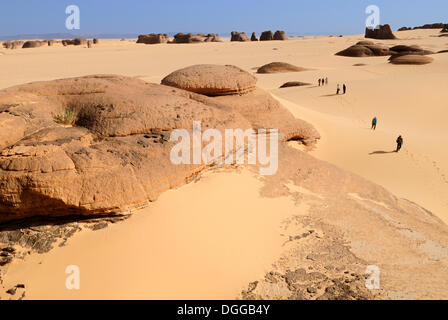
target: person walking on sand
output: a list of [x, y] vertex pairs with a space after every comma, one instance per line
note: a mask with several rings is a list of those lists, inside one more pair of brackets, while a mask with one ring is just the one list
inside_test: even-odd
[[326, 77], [325, 80], [325, 84], [328, 84], [328, 77]]
[[345, 84], [343, 84], [343, 94], [346, 94], [346, 90], [347, 88]]
[[371, 128], [372, 130], [376, 130], [377, 121], [377, 117], [374, 117], [372, 120], [372, 126]]
[[396, 152], [399, 152], [401, 150], [403, 143], [403, 139], [401, 135], [397, 138], [396, 143], [397, 143], [397, 147]]
[[320, 87], [321, 85], [321, 79], [319, 77], [318, 83]]
[[337, 84], [337, 90], [336, 94], [339, 95], [340, 91], [340, 84]]

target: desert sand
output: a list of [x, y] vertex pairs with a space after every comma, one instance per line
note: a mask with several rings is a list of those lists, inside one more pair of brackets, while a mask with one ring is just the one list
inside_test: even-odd
[[[207, 173], [198, 181], [164, 193], [148, 207], [137, 212], [127, 220], [97, 231], [81, 231], [68, 240], [67, 244], [44, 254], [32, 254], [11, 264], [2, 285], [0, 298], [11, 298], [4, 291], [19, 283], [26, 284], [26, 298], [61, 299], [101, 298], [204, 299], [248, 297], [267, 298], [287, 298], [293, 292], [288, 281], [288, 270], [303, 270], [325, 274], [326, 280], [296, 298], [314, 298], [328, 291], [330, 282], [353, 273], [356, 295], [371, 298], [448, 298], [446, 273], [448, 258], [448, 158], [446, 125], [448, 93], [444, 88], [448, 71], [448, 53], [432, 55], [434, 62], [422, 66], [390, 65], [385, 57], [352, 58], [333, 55], [363, 39], [363, 34], [354, 36], [294, 38], [288, 41], [238, 43], [225, 41], [220, 43], [143, 45], [131, 40], [103, 40], [93, 48], [57, 46], [23, 50], [0, 49], [0, 89], [30, 82], [96, 74], [116, 74], [134, 77], [157, 84], [172, 71], [196, 64], [231, 64], [253, 73], [258, 79], [258, 86], [268, 91], [297, 117], [314, 125], [321, 135], [320, 141], [310, 149], [291, 141], [282, 151], [285, 156], [280, 177], [260, 178], [251, 168], [225, 169]], [[447, 40], [438, 37], [439, 29], [396, 32], [398, 39], [374, 41], [379, 43], [417, 45], [436, 52], [448, 48]], [[365, 266], [381, 263], [383, 289], [371, 293], [361, 288]], [[274, 61], [285, 62], [308, 70], [300, 72], [268, 74], [255, 74], [259, 67]], [[81, 268], [81, 290], [67, 290], [65, 268], [73, 263]], [[319, 172], [314, 178], [320, 181], [300, 183], [302, 161], [308, 165], [302, 167]], [[252, 282], [270, 273], [274, 281], [259, 281], [258, 287], [241, 294]], [[278, 89], [287, 81], [307, 82], [313, 85]], [[400, 153], [394, 153], [396, 136], [404, 136], [404, 146]], [[335, 96], [337, 83], [348, 85], [347, 95]], [[297, 245], [293, 240], [296, 234], [302, 234], [308, 243]], [[370, 121], [375, 115], [379, 120], [376, 132], [370, 131]], [[329, 85], [317, 87], [317, 79], [328, 77]], [[349, 201], [349, 205], [339, 203], [336, 194]], [[321, 252], [330, 252], [328, 256], [319, 258]], [[315, 165], [313, 157], [322, 160]], [[372, 212], [381, 212], [377, 218]]]

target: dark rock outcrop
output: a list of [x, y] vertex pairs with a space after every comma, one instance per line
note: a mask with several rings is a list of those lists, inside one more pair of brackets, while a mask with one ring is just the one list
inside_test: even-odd
[[6, 41], [2, 43], [3, 47], [7, 49], [15, 49], [22, 48], [24, 41], [18, 40], [13, 40], [11, 41]]
[[361, 41], [356, 44], [350, 47], [335, 54], [339, 56], [354, 57], [361, 57], [382, 56], [387, 56], [392, 54], [389, 48], [383, 45], [374, 43], [369, 41]]
[[276, 31], [273, 37], [273, 40], [288, 40], [288, 38], [285, 32], [281, 30], [277, 30], [279, 31]]
[[232, 31], [231, 34], [231, 41], [234, 42], [238, 42], [236, 41], [243, 42], [250, 41], [250, 40], [247, 35], [243, 32], [239, 33], [241, 32]]
[[260, 37], [260, 41], [269, 41], [274, 39], [274, 37], [272, 31], [268, 30], [270, 31], [266, 31], [262, 32], [262, 33]]
[[286, 88], [290, 87], [305, 86], [310, 85], [312, 84], [298, 81], [290, 81], [292, 82], [287, 82], [283, 84], [283, 85], [279, 87], [282, 88]]
[[251, 41], [258, 41], [259, 40], [256, 35], [254, 31], [251, 36]]
[[153, 34], [143, 34], [138, 36], [138, 39], [136, 43], [151, 44], [167, 43], [169, 38], [167, 34], [157, 34], [151, 33]]
[[432, 24], [427, 24], [420, 26], [415, 27], [413, 28], [414, 30], [421, 29], [439, 29], [448, 28], [448, 24], [440, 23], [434, 23]]
[[66, 39], [62, 40], [62, 44], [65, 46], [70, 45], [85, 45], [87, 44], [87, 40], [84, 38], [77, 38], [73, 39]]
[[410, 54], [408, 55], [403, 55], [393, 56], [389, 59], [390, 63], [394, 64], [405, 65], [422, 65], [431, 63], [434, 59], [430, 57], [422, 55], [416, 55]]
[[27, 41], [23, 44], [22, 48], [37, 48], [48, 44], [48, 42], [47, 41], [33, 40], [29, 40], [31, 41]]
[[174, 37], [173, 41], [169, 43], [190, 43], [211, 42], [219, 42], [221, 41], [218, 35], [216, 34], [210, 34], [206, 35], [202, 34], [194, 34], [190, 33], [186, 34], [182, 33], [177, 33]]
[[335, 54], [339, 56], [356, 57], [386, 56], [392, 55], [394, 56], [411, 54], [418, 55], [425, 55], [434, 54], [434, 52], [420, 48], [419, 46], [412, 46], [400, 45], [394, 46], [390, 48], [382, 44], [376, 44], [370, 41], [361, 41], [356, 44]]
[[396, 39], [395, 35], [392, 32], [390, 25], [386, 24], [384, 25], [377, 26], [379, 27], [375, 29], [370, 28], [366, 28], [365, 34], [365, 38], [380, 39]]

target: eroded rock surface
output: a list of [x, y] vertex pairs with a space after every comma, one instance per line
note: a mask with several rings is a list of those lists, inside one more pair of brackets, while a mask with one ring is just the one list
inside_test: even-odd
[[[0, 222], [39, 215], [51, 216], [104, 214], [110, 212], [125, 212], [143, 206], [157, 198], [160, 193], [181, 184], [205, 168], [207, 164], [187, 165], [176, 165], [170, 162], [170, 152], [175, 142], [169, 140], [171, 131], [178, 128], [192, 130], [193, 121], [201, 121], [203, 126], [222, 130], [226, 128], [249, 128], [249, 122], [229, 107], [218, 105], [205, 96], [195, 99], [193, 93], [126, 77], [109, 75], [96, 75], [85, 77], [33, 83], [19, 86], [0, 91], [0, 198]], [[75, 113], [76, 119], [73, 126], [68, 126], [55, 121], [56, 116], [63, 116]]]

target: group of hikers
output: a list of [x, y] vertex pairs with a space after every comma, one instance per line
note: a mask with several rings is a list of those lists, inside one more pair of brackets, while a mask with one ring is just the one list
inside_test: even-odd
[[[397, 146], [395, 152], [399, 152], [401, 150], [403, 143], [403, 139], [401, 135], [396, 139]], [[372, 123], [371, 130], [376, 130], [377, 123], [378, 121], [377, 117], [375, 117], [372, 119]]]
[[322, 78], [318, 79], [318, 84], [319, 86], [323, 85], [321, 86], [328, 84], [328, 78]]
[[[399, 152], [401, 150], [403, 143], [403, 139], [401, 135], [396, 139], [397, 146], [395, 152]], [[325, 78], [319, 78], [318, 81], [318, 85], [321, 86], [328, 84], [328, 79], [327, 77]], [[378, 121], [377, 117], [374, 117], [372, 120], [372, 125], [371, 130], [376, 130], [376, 128]], [[342, 87], [343, 94], [346, 94], [347, 90], [347, 88], [346, 84], [343, 84]], [[339, 95], [341, 90], [341, 88], [340, 84], [337, 84], [337, 89], [336, 94]]]
[[[345, 84], [343, 84], [342, 91], [343, 89], [343, 94], [346, 94], [347, 88]], [[341, 88], [340, 89], [340, 84], [337, 84], [337, 90], [336, 94], [339, 95]]]

